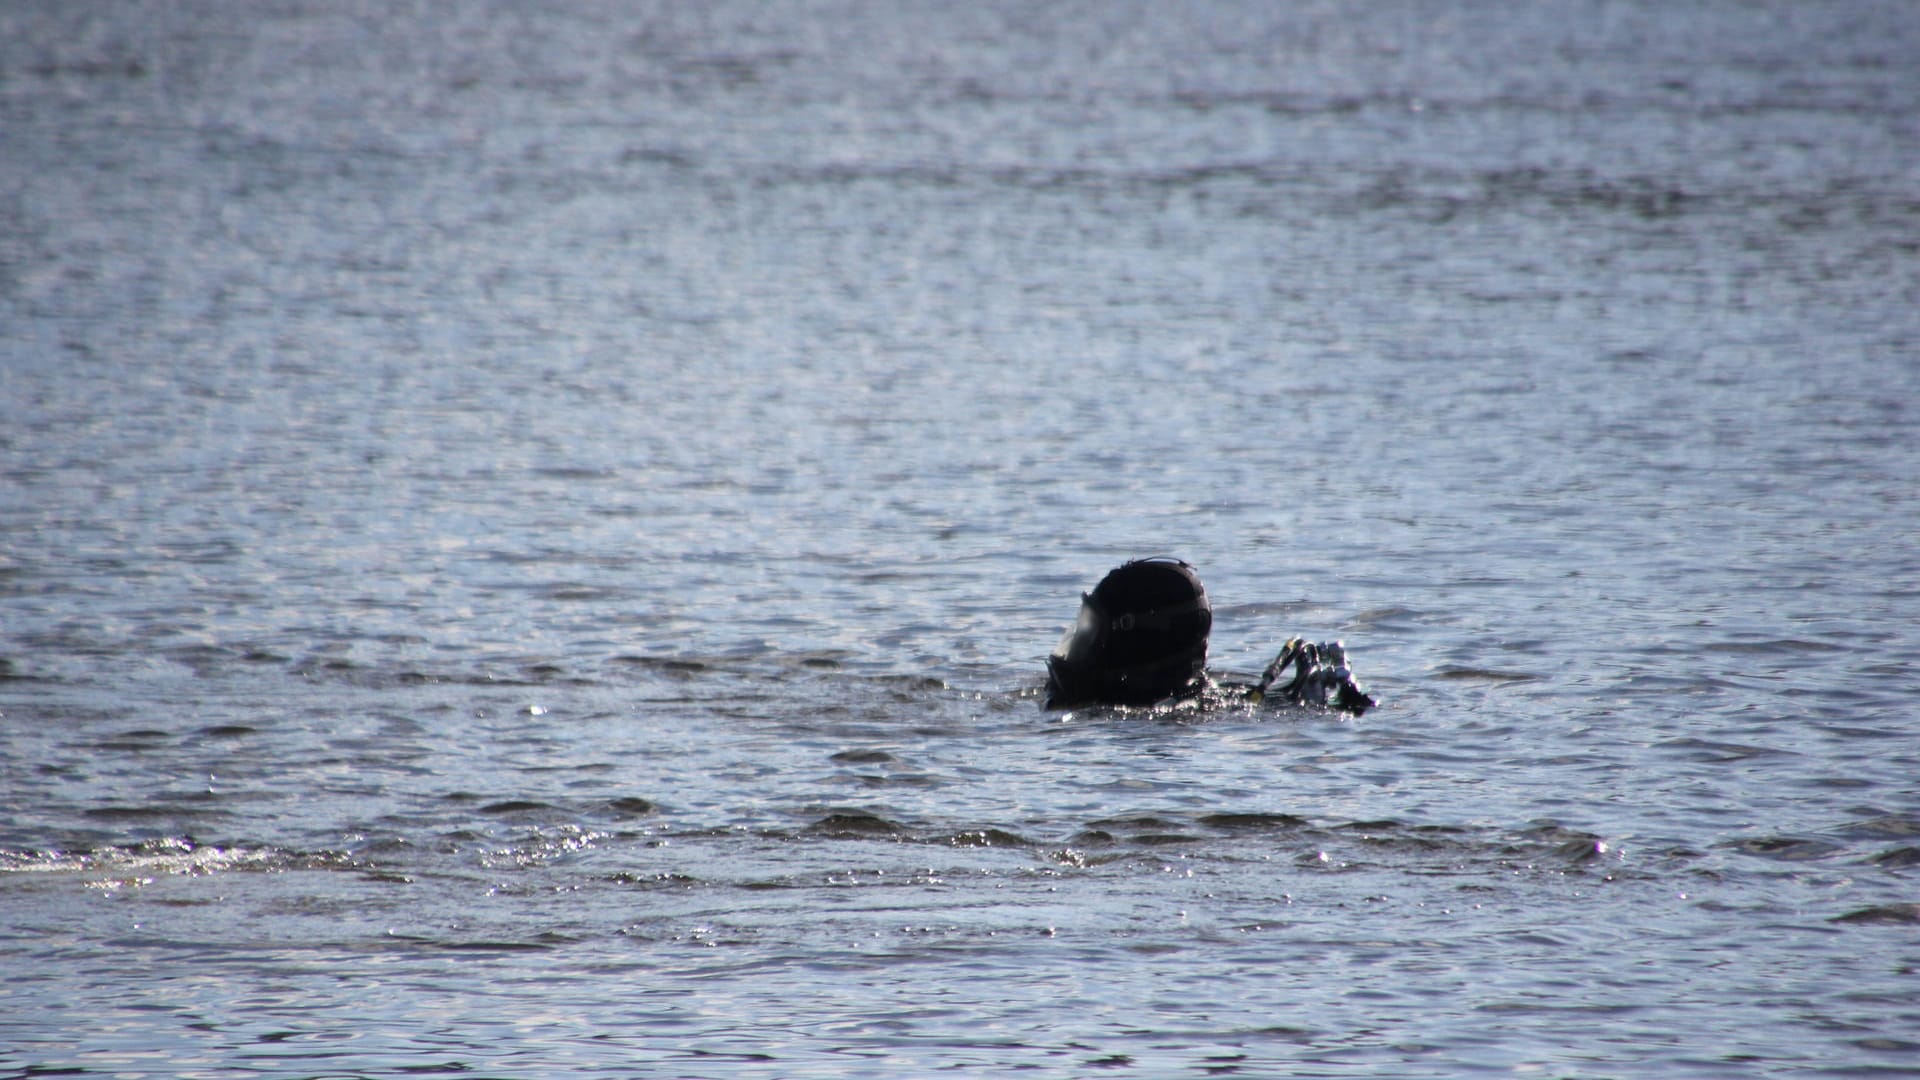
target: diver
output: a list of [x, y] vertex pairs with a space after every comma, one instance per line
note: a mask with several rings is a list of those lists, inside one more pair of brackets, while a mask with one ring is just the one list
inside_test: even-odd
[[[1317, 643], [1291, 638], [1265, 670], [1258, 684], [1216, 680], [1205, 668], [1212, 615], [1206, 592], [1192, 566], [1181, 560], [1163, 556], [1130, 561], [1108, 573], [1092, 591], [1084, 594], [1076, 623], [1048, 659], [1048, 710], [1093, 705], [1194, 705], [1206, 707], [1259, 703], [1270, 696], [1291, 703], [1329, 706], [1358, 715], [1378, 704], [1354, 679], [1341, 642]], [[1291, 668], [1294, 674], [1282, 683], [1281, 676]]]

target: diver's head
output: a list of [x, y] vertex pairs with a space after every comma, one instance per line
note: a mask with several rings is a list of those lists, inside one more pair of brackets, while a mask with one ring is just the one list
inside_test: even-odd
[[1212, 612], [1204, 589], [1191, 565], [1174, 558], [1158, 557], [1128, 562], [1108, 574], [1091, 593], [1085, 594], [1076, 626], [1064, 637], [1048, 661], [1048, 709], [1087, 704], [1150, 704], [1184, 689], [1203, 673]]

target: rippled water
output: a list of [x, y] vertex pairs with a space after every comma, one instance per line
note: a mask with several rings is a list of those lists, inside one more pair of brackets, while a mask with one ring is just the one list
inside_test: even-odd
[[[0, 15], [0, 1066], [9, 1075], [1001, 1075], [1729, 1075], [1920, 1073], [1920, 563], [1913, 540], [1920, 461], [1920, 24], [1904, 4], [1456, 5], [390, 5], [8, 5]], [[1315, 710], [1042, 712], [1042, 658], [1101, 572], [1158, 551], [1194, 561], [1216, 602], [1215, 665], [1256, 672], [1289, 635], [1343, 639], [1382, 708], [1357, 720]]]

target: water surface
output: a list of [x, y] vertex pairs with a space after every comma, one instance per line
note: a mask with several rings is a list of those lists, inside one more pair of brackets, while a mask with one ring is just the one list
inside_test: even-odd
[[[1505, 5], [804, 5], [311, 5], [10, 5], [0, 19], [0, 1067], [10, 1074], [896, 1076], [951, 1070], [1049, 1075], [1780, 1075], [1920, 1072], [1920, 755], [1914, 478], [1920, 477], [1920, 28], [1903, 4]], [[1196, 563], [1216, 604], [1215, 666], [1256, 672], [1290, 635], [1345, 640], [1379, 711], [1042, 712], [1042, 659], [1092, 583], [1123, 558], [1166, 552]]]

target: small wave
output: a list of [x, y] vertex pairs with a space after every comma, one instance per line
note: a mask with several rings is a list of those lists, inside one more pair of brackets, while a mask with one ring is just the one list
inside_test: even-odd
[[[236, 815], [234, 811], [202, 802], [176, 800], [148, 802], [136, 805], [113, 804], [86, 808], [80, 816], [93, 821], [136, 825], [145, 824], [157, 824], [169, 826], [194, 825], [235, 819]], [[203, 796], [202, 799], [211, 799], [215, 796]]]
[[1017, 834], [994, 828], [986, 828], [966, 831], [953, 834], [946, 840], [949, 845], [957, 847], [1001, 847], [1024, 848], [1035, 846], [1031, 841]]
[[631, 817], [651, 815], [657, 811], [657, 806], [647, 799], [631, 796], [613, 798], [605, 804], [607, 809], [617, 815]]
[[547, 932], [523, 941], [476, 939], [472, 940], [452, 939], [448, 940], [388, 931], [388, 941], [396, 945], [461, 952], [498, 953], [534, 952], [549, 950], [561, 945], [570, 944], [575, 940], [564, 935]]
[[548, 803], [529, 800], [505, 800], [480, 807], [479, 813], [495, 815], [522, 814], [556, 810], [560, 808]]
[[888, 837], [899, 836], [905, 832], [902, 826], [873, 814], [860, 811], [842, 811], [829, 814], [810, 825], [805, 831], [811, 835], [840, 838], [851, 837]]
[[1842, 845], [1827, 840], [1790, 836], [1764, 836], [1733, 840], [1716, 846], [1724, 849], [1781, 861], [1796, 862], [1815, 861], [1833, 856], [1846, 850]]
[[274, 847], [201, 843], [190, 836], [173, 836], [131, 844], [95, 848], [83, 851], [49, 850], [25, 851], [0, 851], [0, 872], [74, 874], [100, 879], [93, 883], [108, 886], [140, 882], [159, 875], [202, 876], [231, 871], [276, 872], [294, 870], [363, 870], [368, 865], [353, 856], [339, 851], [298, 852]]
[[561, 820], [588, 820], [608, 817], [617, 819], [650, 816], [660, 811], [658, 804], [647, 798], [632, 795], [575, 800], [550, 801], [543, 799], [514, 796], [488, 799], [470, 792], [456, 791], [442, 796], [443, 801], [458, 804], [480, 804], [473, 808], [473, 812], [491, 817], [534, 817]]
[[1473, 681], [1503, 683], [1513, 683], [1539, 680], [1541, 676], [1532, 673], [1463, 666], [1445, 665], [1434, 670], [1434, 678], [1451, 681]]
[[1292, 814], [1259, 812], [1242, 812], [1238, 813], [1216, 813], [1203, 815], [1198, 819], [1200, 824], [1219, 830], [1235, 832], [1288, 832], [1296, 830], [1309, 824], [1307, 820]]
[[0, 682], [14, 682], [52, 681], [24, 671], [12, 660], [0, 656]]
[[1657, 748], [1684, 751], [1696, 760], [1723, 763], [1777, 755], [1792, 755], [1789, 751], [1760, 746], [1689, 737], [1664, 741], [1656, 744]]
[[1920, 819], [1889, 815], [1849, 823], [1840, 830], [1848, 835], [1874, 839], [1899, 839], [1920, 836]]
[[618, 655], [611, 658], [616, 663], [681, 677], [688, 677], [709, 671], [711, 666], [708, 662], [696, 659], [671, 656]]
[[1767, 640], [1710, 642], [1698, 647], [1701, 652], [1740, 655], [1769, 655], [1792, 656], [1810, 653], [1830, 653], [1851, 651], [1845, 646], [1801, 639], [1775, 639]]
[[1909, 925], [1920, 924], [1920, 903], [1894, 903], [1860, 909], [1834, 917], [1830, 922], [1846, 924], [1890, 924]]

